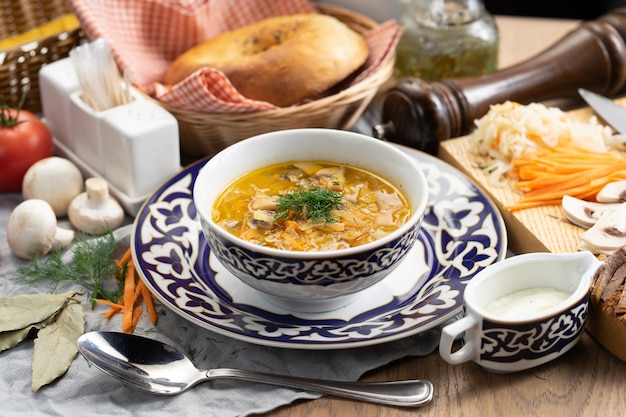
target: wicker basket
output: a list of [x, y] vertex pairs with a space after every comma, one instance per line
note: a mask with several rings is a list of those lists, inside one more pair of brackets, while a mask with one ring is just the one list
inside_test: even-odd
[[[337, 93], [302, 105], [252, 113], [230, 114], [203, 113], [177, 109], [157, 101], [162, 106], [176, 117], [178, 121], [182, 153], [189, 158], [201, 157], [215, 154], [224, 148], [238, 141], [258, 134], [287, 129], [317, 127], [326, 128], [347, 129], [352, 126], [377, 93], [379, 88], [391, 77], [394, 63], [390, 58], [380, 69], [359, 83]], [[325, 5], [318, 5], [322, 12], [335, 17], [359, 33], [366, 33], [378, 24], [369, 18], [341, 8]]]
[[[70, 50], [81, 42], [85, 38], [82, 30], [78, 28], [70, 32], [64, 32], [38, 40], [33, 47], [29, 41], [29, 47], [18, 46], [0, 52], [0, 93], [4, 98], [5, 103], [12, 107], [17, 106], [25, 90], [28, 90], [23, 108], [36, 112], [41, 112], [41, 103], [38, 79], [38, 73], [42, 66], [48, 63], [67, 57]], [[65, 0], [13, 0], [3, 2], [3, 6], [0, 10], [0, 39], [21, 34], [59, 17], [69, 12]]]

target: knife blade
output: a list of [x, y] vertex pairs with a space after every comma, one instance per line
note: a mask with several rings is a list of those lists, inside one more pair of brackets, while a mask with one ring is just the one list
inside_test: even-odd
[[577, 90], [579, 94], [592, 109], [607, 123], [614, 129], [621, 134], [626, 134], [626, 108], [616, 103], [610, 99], [601, 95], [592, 92], [581, 88]]

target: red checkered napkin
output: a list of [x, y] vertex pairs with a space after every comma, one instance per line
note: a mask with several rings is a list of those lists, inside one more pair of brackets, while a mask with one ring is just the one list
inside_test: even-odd
[[[236, 90], [222, 72], [211, 68], [201, 69], [172, 87], [161, 83], [172, 61], [181, 54], [202, 41], [224, 32], [238, 28], [272, 16], [318, 12], [314, 5], [306, 0], [139, 0], [68, 0], [69, 7], [75, 13], [87, 35], [90, 39], [105, 38], [110, 45], [119, 67], [137, 87], [158, 100], [174, 108], [191, 111], [211, 113], [240, 113], [276, 109], [275, 105], [265, 102], [247, 99]], [[361, 71], [349, 85], [354, 85], [376, 71], [394, 52], [401, 30], [395, 21], [388, 21], [364, 35], [371, 51], [368, 60]]]

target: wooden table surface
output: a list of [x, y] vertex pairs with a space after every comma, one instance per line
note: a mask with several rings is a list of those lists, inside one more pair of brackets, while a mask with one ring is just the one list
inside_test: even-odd
[[[615, 416], [626, 415], [626, 396], [623, 391], [626, 380], [626, 364], [614, 357], [585, 332], [581, 340], [572, 350], [553, 362], [534, 369], [513, 374], [497, 374], [486, 372], [473, 363], [453, 366], [442, 360], [437, 351], [425, 357], [407, 358], [369, 373], [361, 380], [366, 381], [378, 381], [404, 379], [429, 379], [434, 385], [434, 397], [432, 402], [422, 407], [403, 409], [398, 407], [375, 405], [328, 397], [310, 401], [304, 401], [280, 408], [264, 415], [275, 417], [309, 416], [322, 417], [328, 416], [393, 417], [416, 415], [449, 417], [534, 416], [558, 417], [593, 416]], [[501, 33], [500, 52], [500, 66], [510, 66], [543, 51], [579, 24], [574, 21], [508, 17], [500, 16], [496, 19]]]

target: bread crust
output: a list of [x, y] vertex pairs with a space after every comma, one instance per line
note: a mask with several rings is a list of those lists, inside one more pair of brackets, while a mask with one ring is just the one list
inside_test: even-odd
[[222, 71], [238, 91], [247, 98], [268, 102], [283, 107], [296, 104], [307, 98], [320, 94], [344, 79], [364, 64], [369, 54], [369, 49], [363, 37], [333, 17], [321, 14], [298, 14], [270, 18], [214, 37], [193, 47], [178, 57], [170, 66], [165, 79], [165, 84], [175, 84], [201, 68], [211, 67]]

